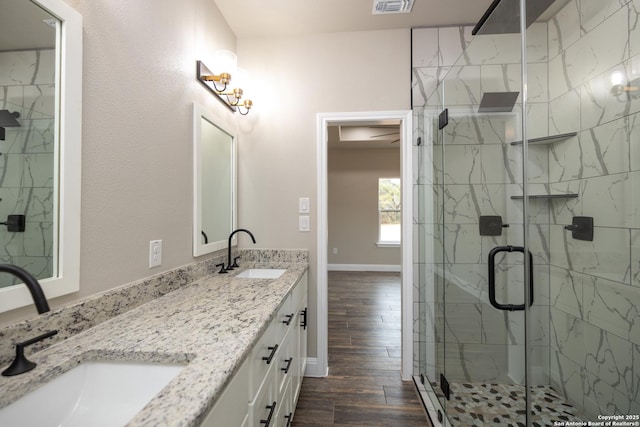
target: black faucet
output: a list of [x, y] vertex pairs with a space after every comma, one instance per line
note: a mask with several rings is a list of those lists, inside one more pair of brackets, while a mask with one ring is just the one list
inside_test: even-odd
[[15, 376], [29, 371], [35, 368], [37, 364], [27, 359], [24, 354], [24, 349], [25, 347], [36, 343], [57, 334], [58, 330], [52, 330], [29, 340], [16, 344], [16, 355], [10, 366], [2, 372], [2, 376]]
[[[30, 292], [37, 310], [39, 314], [45, 313], [51, 311], [41, 286], [35, 277], [20, 267], [9, 264], [0, 264], [0, 272], [4, 272], [12, 274], [24, 282]], [[16, 343], [16, 356], [11, 365], [1, 373], [4, 376], [11, 376], [20, 374], [31, 370], [36, 367], [36, 364], [26, 359], [24, 355], [24, 348], [57, 334], [58, 332], [54, 330], [45, 333], [39, 336], [20, 343]]]
[[21, 279], [27, 287], [30, 292], [38, 312], [40, 314], [50, 311], [49, 306], [43, 291], [37, 279], [25, 270], [17, 266], [9, 264], [0, 264], [0, 272], [7, 272]]
[[[230, 270], [233, 270], [234, 266], [234, 265], [231, 264], [233, 263], [231, 253], [231, 242], [234, 235], [239, 232], [244, 232], [248, 234], [251, 238], [253, 243], [255, 244], [256, 242], [255, 238], [251, 232], [249, 230], [240, 228], [235, 230], [230, 233], [228, 240], [228, 259], [227, 257], [228, 262], [227, 267], [224, 272], [224, 273], [225, 273]], [[235, 266], [237, 266], [237, 262], [235, 263]], [[221, 269], [220, 273], [222, 273], [223, 271]]]

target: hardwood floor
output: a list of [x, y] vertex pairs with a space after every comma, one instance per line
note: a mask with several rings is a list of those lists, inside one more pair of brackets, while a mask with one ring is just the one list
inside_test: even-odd
[[329, 376], [324, 378], [305, 377], [302, 387], [293, 423], [293, 427], [322, 426], [391, 426], [396, 427], [431, 426], [411, 381], [403, 382], [400, 375], [401, 357], [401, 297], [400, 274], [394, 273], [341, 272], [329, 272], [328, 294], [329, 362]]

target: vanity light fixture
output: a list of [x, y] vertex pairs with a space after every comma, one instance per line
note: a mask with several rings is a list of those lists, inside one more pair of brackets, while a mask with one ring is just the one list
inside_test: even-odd
[[[220, 50], [215, 53], [214, 64], [215, 66], [210, 73], [202, 76], [205, 81], [211, 82], [214, 90], [218, 92], [222, 92], [226, 90], [231, 80], [232, 74], [234, 75], [237, 67], [237, 57], [235, 53], [227, 50]], [[220, 88], [217, 83], [219, 83], [222, 87]]]
[[[254, 104], [251, 100], [243, 98], [244, 93], [242, 87], [246, 82], [244, 78], [246, 74], [245, 70], [235, 67], [235, 53], [228, 51], [220, 51], [216, 53], [217, 67], [215, 71], [211, 71], [202, 61], [198, 60], [196, 70], [197, 78], [203, 85], [232, 111], [238, 112], [242, 115], [247, 115]], [[233, 74], [233, 82], [238, 84], [231, 86], [232, 78]]]

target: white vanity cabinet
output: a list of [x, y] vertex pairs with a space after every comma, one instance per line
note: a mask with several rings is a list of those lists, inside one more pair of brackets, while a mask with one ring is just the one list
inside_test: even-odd
[[252, 350], [201, 425], [207, 427], [249, 426], [254, 427], [288, 427], [292, 422], [306, 364], [307, 351], [306, 349], [307, 339], [306, 317], [307, 307], [308, 275], [306, 271], [294, 288], [286, 297], [275, 316]]

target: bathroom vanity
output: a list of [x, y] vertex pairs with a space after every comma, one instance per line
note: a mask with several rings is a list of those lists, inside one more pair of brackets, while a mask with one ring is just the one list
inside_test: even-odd
[[265, 426], [268, 419], [270, 426], [290, 425], [301, 386], [306, 360], [307, 265], [302, 263], [277, 266], [286, 269], [279, 278], [236, 278], [242, 269], [228, 274], [213, 274], [190, 283], [86, 330], [28, 357], [39, 365], [34, 370], [18, 376], [0, 379], [0, 407], [4, 407], [86, 361], [118, 361], [175, 364], [181, 364], [185, 367], [129, 422], [128, 426], [156, 425], [185, 426]]
[[207, 427], [220, 426], [256, 426], [267, 425], [288, 426], [292, 420], [306, 365], [307, 289], [307, 274], [306, 272], [293, 289], [285, 298], [277, 312], [248, 355], [202, 424]]

